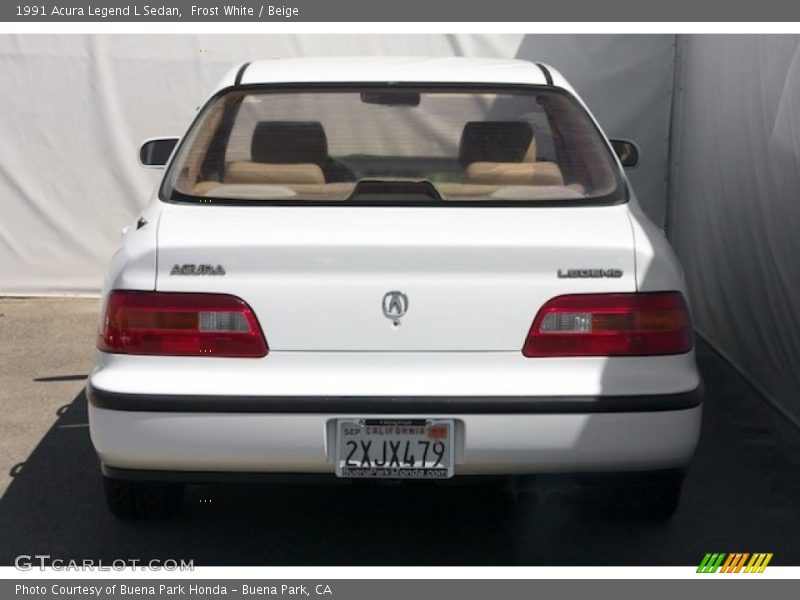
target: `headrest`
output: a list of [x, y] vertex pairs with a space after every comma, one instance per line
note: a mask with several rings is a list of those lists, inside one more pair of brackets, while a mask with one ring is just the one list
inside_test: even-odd
[[[524, 160], [533, 141], [533, 130], [529, 123], [524, 121], [509, 121], [479, 122], [467, 122], [463, 131], [460, 144], [460, 162], [464, 167], [474, 162], [497, 162], [501, 163], [520, 162]], [[536, 160], [534, 155], [530, 160]]]
[[326, 134], [321, 123], [316, 121], [261, 121], [256, 126], [253, 133], [251, 144], [251, 158], [254, 162], [278, 164], [299, 163], [312, 163], [322, 166], [328, 158], [328, 151]]

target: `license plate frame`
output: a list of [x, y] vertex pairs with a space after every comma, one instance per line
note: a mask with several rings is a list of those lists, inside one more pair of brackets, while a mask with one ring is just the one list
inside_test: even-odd
[[[455, 423], [453, 419], [441, 418], [341, 418], [336, 420], [335, 453], [335, 475], [340, 478], [351, 479], [379, 479], [442, 480], [454, 477], [455, 451]], [[355, 442], [355, 449], [348, 442]], [[365, 443], [367, 449], [365, 462]]]

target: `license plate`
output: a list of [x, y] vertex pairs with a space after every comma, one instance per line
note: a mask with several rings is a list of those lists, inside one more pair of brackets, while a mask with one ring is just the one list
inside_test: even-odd
[[454, 475], [453, 444], [453, 420], [443, 419], [339, 419], [337, 423], [336, 452], [336, 476], [344, 478], [438, 479], [447, 479]]

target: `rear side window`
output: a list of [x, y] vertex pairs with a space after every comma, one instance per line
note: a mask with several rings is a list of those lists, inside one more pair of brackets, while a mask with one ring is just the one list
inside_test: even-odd
[[450, 203], [484, 203], [493, 204], [617, 202], [624, 197], [618, 170], [600, 133], [583, 108], [567, 93], [545, 88], [476, 91], [398, 86], [355, 86], [351, 88], [290, 90], [267, 87], [229, 90], [214, 98], [204, 109], [185, 138], [165, 178], [161, 196], [172, 201], [224, 203], [440, 205]]

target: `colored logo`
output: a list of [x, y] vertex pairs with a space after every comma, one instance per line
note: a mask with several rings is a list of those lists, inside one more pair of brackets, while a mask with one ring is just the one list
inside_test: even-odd
[[737, 573], [741, 572], [746, 573], [763, 573], [773, 556], [773, 553], [706, 553], [697, 569], [697, 573]]

